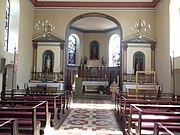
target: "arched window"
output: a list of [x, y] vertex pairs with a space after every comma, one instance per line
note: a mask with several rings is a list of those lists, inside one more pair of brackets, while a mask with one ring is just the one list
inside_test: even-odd
[[179, 40], [180, 28], [180, 0], [171, 0], [170, 3], [170, 51], [171, 57], [173, 52], [174, 52], [174, 57], [176, 57], [180, 56], [179, 49], [180, 51], [180, 44], [179, 46], [180, 42]]
[[6, 51], [7, 53], [8, 49], [8, 45], [9, 31], [9, 25], [10, 11], [10, 1], [8, 0], [6, 0], [6, 12], [5, 25], [4, 38], [4, 51]]
[[116, 66], [120, 64], [120, 36], [118, 34], [114, 34], [110, 37], [109, 44], [109, 66]]
[[68, 64], [71, 65], [75, 65], [76, 63], [76, 51], [77, 41], [76, 37], [72, 34], [71, 34], [68, 39], [69, 43], [68, 41]]

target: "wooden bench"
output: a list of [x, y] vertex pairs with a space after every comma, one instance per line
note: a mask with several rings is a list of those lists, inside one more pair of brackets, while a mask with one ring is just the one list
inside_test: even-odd
[[163, 124], [161, 123], [155, 123], [154, 126], [154, 135], [167, 134], [173, 135], [177, 135], [180, 134], [180, 124], [174, 123], [175, 124], [169, 123], [171, 124], [167, 123]]
[[[10, 104], [12, 106], [19, 105], [26, 106], [30, 106], [34, 104], [35, 103], [42, 101], [47, 101], [48, 105], [48, 112], [50, 112], [52, 120], [50, 122], [50, 126], [55, 125], [56, 122], [57, 124], [57, 113], [59, 108], [57, 104], [56, 105], [56, 100], [60, 100], [57, 98], [61, 98], [58, 96], [38, 96], [40, 95], [36, 96], [24, 96], [20, 95], [22, 96], [15, 96], [12, 98], [6, 98], [2, 101], [0, 103], [3, 104]], [[41, 106], [37, 109], [42, 112], [43, 110], [44, 112], [44, 106]], [[46, 125], [42, 123], [43, 128]]]
[[179, 105], [180, 103], [180, 102], [176, 101], [161, 100], [157, 100], [152, 98], [153, 99], [149, 98], [151, 99], [143, 99], [139, 98], [141, 99], [137, 98], [139, 99], [135, 98], [126, 98], [122, 96], [121, 98], [122, 98], [120, 103], [119, 104], [119, 114], [121, 118], [126, 118], [126, 117], [129, 113], [131, 103], [132, 104], [150, 104], [154, 105], [152, 104], [157, 105], [155, 104], [160, 105], [167, 105], [165, 104], [170, 105]]
[[[47, 126], [49, 122], [50, 116], [48, 112], [48, 106], [47, 101], [41, 101], [43, 102], [38, 102], [38, 104], [34, 106], [12, 106], [14, 107], [8, 106], [0, 106], [0, 117], [5, 118], [17, 118], [18, 120], [19, 131], [23, 133], [27, 133], [27, 132], [31, 134], [38, 135], [40, 134], [41, 121], [39, 120], [45, 120], [44, 126], [45, 125]], [[44, 106], [43, 113], [42, 110], [40, 108], [40, 107]], [[16, 103], [17, 105], [17, 102], [14, 102], [14, 104]], [[27, 100], [26, 103], [27, 105]], [[31, 103], [33, 103], [32, 101]]]
[[18, 127], [17, 119], [2, 118], [0, 118], [0, 135], [26, 135], [24, 134], [19, 134]]
[[118, 116], [119, 114], [121, 109], [121, 105], [125, 97], [126, 98], [131, 99], [129, 98], [138, 99], [156, 99], [157, 100], [158, 99], [158, 95], [157, 94], [149, 95], [151, 94], [146, 95], [142, 95], [130, 94], [127, 92], [116, 92], [115, 95], [115, 111]]
[[180, 123], [180, 106], [178, 105], [151, 105], [131, 104], [130, 107], [130, 114], [128, 118], [128, 130], [130, 134], [133, 134], [140, 135], [144, 134], [144, 131], [148, 132], [148, 134], [153, 134], [154, 124], [155, 122], [172, 123]]
[[[51, 125], [56, 125], [58, 121], [66, 112], [70, 107], [70, 102], [71, 104], [72, 97], [69, 96], [72, 96], [71, 92], [67, 91], [61, 92], [62, 93], [50, 94], [25, 94], [25, 95], [20, 93], [16, 93], [16, 91], [14, 91], [14, 92], [6, 94], [4, 100], [23, 101], [48, 101], [48, 106], [52, 116]], [[25, 93], [29, 93], [27, 92], [22, 92]]]
[[141, 103], [141, 105], [144, 101], [144, 105], [145, 104], [149, 102], [148, 100], [155, 100], [156, 102], [161, 100], [165, 101], [169, 101], [167, 103], [172, 101], [176, 101], [176, 96], [175, 98], [174, 94], [168, 93], [162, 93], [158, 95], [155, 94], [154, 96], [145, 95], [141, 96], [139, 95], [140, 96], [134, 95], [127, 95], [127, 93], [125, 92], [121, 93], [116, 93], [115, 104], [115, 111], [117, 115], [121, 118], [121, 116], [125, 116], [122, 113], [124, 108], [124, 110], [126, 110], [124, 106], [124, 103], [129, 104], [128, 106], [127, 104], [128, 108], [132, 102], [133, 103]]

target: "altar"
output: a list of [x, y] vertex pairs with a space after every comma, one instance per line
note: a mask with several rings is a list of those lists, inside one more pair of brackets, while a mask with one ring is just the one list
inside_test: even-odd
[[138, 90], [138, 93], [144, 94], [145, 93], [157, 93], [162, 91], [162, 85], [155, 84], [154, 86], [154, 83], [145, 83], [136, 85], [136, 83], [132, 82], [123, 82], [123, 92], [134, 93], [136, 93]]
[[53, 81], [48, 82], [36, 81], [34, 82], [28, 82], [27, 85], [28, 89], [29, 87], [30, 92], [35, 93], [45, 92], [54, 93], [58, 93], [56, 92], [60, 91], [64, 90], [64, 82], [62, 81], [53, 82]]
[[106, 86], [104, 87], [108, 86], [108, 81], [83, 81], [82, 83], [82, 87], [85, 87], [84, 91], [85, 89], [85, 92], [89, 91], [94, 92], [92, 91], [97, 91], [97, 87], [100, 86]]

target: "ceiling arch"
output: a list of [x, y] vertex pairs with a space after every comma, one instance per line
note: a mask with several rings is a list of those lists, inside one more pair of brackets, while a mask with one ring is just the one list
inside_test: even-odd
[[35, 9], [48, 8], [143, 8], [154, 9], [164, 1], [165, 0], [26, 0], [31, 3], [30, 4], [34, 6]]

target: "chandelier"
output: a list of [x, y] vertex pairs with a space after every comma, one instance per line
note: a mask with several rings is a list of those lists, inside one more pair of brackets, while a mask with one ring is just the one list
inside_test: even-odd
[[35, 24], [34, 28], [39, 31], [43, 31], [43, 33], [50, 33], [54, 31], [55, 31], [55, 27], [45, 18], [42, 20], [44, 21], [40, 21], [40, 20]]
[[[55, 32], [55, 28], [45, 17], [43, 20], [39, 20], [35, 25], [34, 28], [38, 31], [39, 31], [43, 32], [44, 36], [47, 34], [49, 34], [53, 32], [54, 30]], [[44, 4], [45, 2], [45, 9], [46, 7], [46, 0], [45, 0]]]
[[[134, 34], [136, 34], [138, 38], [142, 38], [150, 32], [151, 28], [150, 24], [147, 24], [145, 20], [141, 19], [139, 19], [138, 22], [136, 21], [133, 27], [130, 28], [133, 33], [134, 31]], [[140, 2], [140, 9], [141, 7], [141, 0], [140, 0], [139, 4]]]
[[138, 38], [142, 38], [150, 32], [151, 28], [150, 24], [147, 24], [145, 20], [141, 19], [139, 19], [137, 23], [136, 21], [133, 27], [131, 27], [131, 31], [135, 33], [136, 34]]

